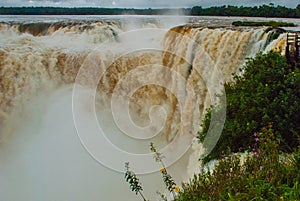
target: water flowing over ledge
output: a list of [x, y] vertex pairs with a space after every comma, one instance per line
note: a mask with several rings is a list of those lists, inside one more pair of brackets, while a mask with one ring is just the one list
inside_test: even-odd
[[[1, 24], [0, 29], [1, 39], [0, 58], [0, 83], [1, 89], [0, 116], [1, 122], [9, 115], [14, 108], [41, 90], [50, 90], [62, 85], [74, 83], [78, 70], [89, 53], [106, 41], [105, 48], [96, 51], [101, 51], [98, 56], [107, 63], [116, 60], [108, 69], [106, 76], [106, 87], [101, 87], [105, 93], [111, 93], [120, 77], [125, 74], [136, 66], [148, 64], [158, 64], [174, 69], [187, 79], [197, 91], [196, 93], [197, 99], [192, 105], [197, 105], [195, 116], [200, 117], [205, 108], [206, 92], [202, 91], [199, 75], [192, 69], [198, 69], [204, 73], [203, 67], [198, 66], [203, 56], [195, 49], [195, 43], [206, 51], [214, 63], [222, 71], [225, 81], [230, 80], [232, 73], [236, 72], [243, 64], [246, 58], [253, 57], [257, 52], [271, 50], [284, 51], [285, 34], [281, 34], [277, 39], [271, 41], [270, 36], [274, 32], [263, 29], [234, 30], [226, 28], [211, 28], [187, 26], [175, 27], [166, 32], [165, 36], [154, 36], [150, 42], [156, 43], [157, 47], [161, 46], [166, 52], [144, 52], [130, 55], [117, 59], [126, 49], [111, 49], [118, 45], [124, 47], [134, 44], [134, 39], [117, 37], [123, 32], [121, 27], [113, 23], [93, 22], [86, 24], [80, 22], [76, 24], [66, 23], [38, 24], [29, 25], [23, 24], [15, 25]], [[161, 91], [159, 97], [167, 96], [165, 91]], [[171, 99], [172, 108], [175, 108], [176, 101]], [[189, 58], [189, 61], [180, 61], [181, 58]], [[194, 124], [199, 126], [199, 118]], [[194, 128], [193, 134], [199, 128]]]
[[[23, 193], [32, 192], [31, 200], [39, 200], [40, 196], [31, 189], [42, 189], [38, 185], [41, 180], [35, 175], [47, 175], [54, 171], [56, 177], [68, 175], [71, 181], [73, 176], [68, 174], [71, 165], [81, 181], [87, 181], [86, 170], [91, 170], [98, 181], [93, 180], [83, 194], [75, 199], [83, 200], [83, 195], [92, 194], [96, 198], [97, 185], [109, 193], [109, 187], [115, 183], [105, 184], [101, 180], [111, 180], [118, 184], [118, 176], [102, 176], [108, 171], [100, 167], [102, 173], [97, 172], [98, 166], [87, 159], [85, 155], [75, 147], [80, 146], [79, 140], [74, 140], [71, 136], [76, 133], [71, 116], [71, 100], [72, 87], [81, 68], [88, 65], [90, 72], [86, 72], [88, 79], [78, 80], [84, 86], [89, 86], [96, 81], [97, 89], [95, 108], [99, 120], [103, 121], [111, 139], [117, 139], [112, 135], [117, 134], [111, 114], [107, 111], [118, 87], [125, 92], [130, 91], [132, 86], [139, 86], [145, 79], [145, 75], [140, 72], [140, 67], [147, 67], [153, 69], [153, 73], [147, 75], [147, 79], [159, 80], [164, 86], [149, 84], [138, 88], [129, 99], [130, 119], [140, 127], [146, 127], [151, 120], [152, 112], [156, 120], [150, 130], [160, 134], [153, 142], [162, 146], [174, 140], [180, 131], [185, 135], [193, 136], [199, 131], [202, 117], [206, 109], [216, 101], [208, 86], [218, 93], [222, 84], [232, 79], [232, 73], [238, 72], [246, 60], [259, 52], [272, 50], [284, 52], [286, 34], [284, 33], [273, 39], [274, 31], [263, 28], [250, 28], [240, 29], [187, 25], [164, 29], [159, 24], [147, 22], [135, 28], [143, 27], [144, 31], [130, 32], [135, 27], [128, 23], [100, 21], [91, 21], [87, 23], [75, 22], [26, 23], [0, 23], [0, 134], [1, 138], [0, 149], [0, 165], [10, 158], [28, 171], [28, 175], [18, 174], [23, 182], [35, 178], [34, 186], [27, 185]], [[182, 162], [179, 169], [182, 174], [174, 177], [179, 181], [192, 175], [199, 165], [196, 159], [202, 149], [197, 145]], [[120, 138], [118, 142], [120, 147], [132, 151], [147, 146], [142, 143], [138, 146], [126, 144], [126, 139]], [[58, 196], [66, 194], [66, 199], [76, 195], [70, 191], [81, 189], [80, 185], [72, 184], [68, 192], [55, 188]], [[5, 180], [17, 171], [8, 162], [2, 169], [6, 176]], [[83, 117], [93, 109], [90, 104], [82, 101]], [[45, 181], [49, 188], [46, 193], [51, 193], [52, 186], [46, 182], [52, 180], [50, 176], [45, 176]], [[107, 200], [119, 200], [120, 196], [114, 195], [110, 197], [106, 195]], [[42, 169], [31, 166], [35, 158], [37, 164], [43, 165]], [[11, 182], [8, 188], [16, 185], [17, 178]], [[131, 80], [130, 72], [139, 72]], [[161, 107], [165, 113], [160, 113], [156, 106]], [[104, 72], [102, 77], [96, 77], [98, 72]], [[162, 122], [165, 123], [162, 130], [158, 130]], [[52, 166], [47, 166], [47, 161], [53, 162]], [[20, 200], [21, 192], [14, 200]], [[220, 77], [217, 71], [222, 72], [222, 81]], [[64, 155], [70, 157], [65, 162]], [[166, 68], [175, 74], [167, 73]], [[126, 83], [121, 82], [127, 76]], [[159, 181], [156, 176], [152, 176], [151, 181], [155, 178]], [[56, 158], [61, 164], [61, 168], [57, 163]], [[41, 159], [39, 153], [46, 157]], [[67, 182], [61, 182], [60, 187]], [[63, 157], [57, 159], [61, 153]], [[87, 117], [86, 122], [91, 121]], [[17, 184], [21, 188], [23, 184]], [[10, 192], [14, 190], [5, 189]]]

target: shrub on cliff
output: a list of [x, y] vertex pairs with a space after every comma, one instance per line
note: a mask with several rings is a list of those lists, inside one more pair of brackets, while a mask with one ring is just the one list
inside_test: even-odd
[[234, 201], [235, 200], [245, 201], [254, 200], [300, 200], [300, 177], [299, 173], [300, 169], [300, 148], [293, 154], [280, 157], [279, 142], [275, 139], [271, 125], [252, 136], [255, 141], [251, 148], [252, 154], [247, 156], [243, 165], [240, 164], [240, 155], [231, 155], [229, 150], [228, 154], [225, 154], [216, 166], [215, 170], [197, 175], [188, 183], [183, 184], [182, 189], [176, 201], [205, 201], [209, 200], [213, 201], [226, 200]]
[[[289, 152], [300, 144], [299, 138], [300, 128], [300, 73], [298, 69], [293, 69], [286, 61], [285, 57], [276, 52], [271, 52], [264, 54], [259, 54], [253, 59], [249, 59], [245, 66], [241, 69], [242, 75], [235, 74], [233, 82], [225, 84], [225, 88], [226, 94], [221, 94], [227, 98], [226, 119], [221, 136], [217, 144], [210, 154], [205, 158], [204, 163], [211, 159], [220, 157], [221, 153], [229, 147], [232, 152], [245, 151], [254, 143], [253, 134], [258, 132], [263, 128], [272, 125], [275, 137], [279, 141], [280, 149]], [[199, 134], [200, 141], [204, 139], [207, 133], [210, 123], [211, 113], [221, 111], [226, 106], [220, 105], [210, 109], [203, 122], [203, 129]]]

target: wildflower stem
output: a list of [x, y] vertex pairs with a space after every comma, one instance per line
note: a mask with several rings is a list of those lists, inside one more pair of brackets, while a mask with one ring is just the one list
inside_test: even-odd
[[138, 191], [138, 192], [143, 199], [143, 201], [147, 201], [143, 194], [142, 195], [141, 191]]
[[135, 192], [136, 194], [140, 194], [141, 198], [142, 196], [143, 201], [147, 201], [145, 197], [144, 196], [141, 191], [143, 190], [143, 189], [140, 183], [138, 178], [136, 177], [135, 173], [129, 170], [129, 162], [126, 162], [125, 165], [126, 172], [125, 175], [126, 183], [127, 181], [130, 185], [131, 190]]
[[162, 166], [162, 168], [160, 170], [163, 176], [163, 180], [168, 190], [168, 191], [172, 193], [174, 200], [176, 197], [176, 193], [175, 195], [174, 189], [176, 188], [176, 184], [172, 178], [170, 174], [168, 174], [166, 167], [162, 159], [165, 157], [156, 149], [156, 148], [152, 142], [150, 144], [150, 149], [154, 154], [153, 158], [154, 158], [156, 162], [159, 162]]

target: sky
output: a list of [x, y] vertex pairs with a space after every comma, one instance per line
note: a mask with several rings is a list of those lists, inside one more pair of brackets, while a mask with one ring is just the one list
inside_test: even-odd
[[272, 3], [276, 5], [279, 5], [294, 8], [300, 3], [298, 0], [228, 0], [224, 1], [216, 0], [0, 0], [0, 6], [46, 6], [79, 7], [87, 7], [85, 6], [94, 7], [115, 7], [138, 8], [156, 8], [185, 7], [200, 6], [205, 7], [226, 5], [249, 6], [261, 5], [266, 4]]

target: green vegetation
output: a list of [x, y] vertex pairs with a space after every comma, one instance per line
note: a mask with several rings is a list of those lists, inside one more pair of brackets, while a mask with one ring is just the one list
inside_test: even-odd
[[[300, 73], [298, 69], [293, 69], [287, 62], [284, 56], [274, 52], [264, 54], [258, 54], [255, 59], [250, 59], [242, 69], [243, 75], [234, 74], [234, 82], [224, 84], [226, 93], [220, 96], [226, 96], [227, 103], [226, 114], [226, 119], [221, 136], [217, 144], [209, 155], [204, 158], [204, 163], [215, 158], [220, 158], [223, 151], [229, 147], [232, 152], [246, 151], [254, 143], [253, 134], [260, 132], [262, 128], [272, 125], [276, 139], [279, 140], [279, 148], [286, 152], [291, 152], [300, 145], [299, 137], [300, 127]], [[218, 113], [224, 109], [225, 105], [220, 105], [214, 107], [209, 110], [203, 122], [203, 129], [199, 134], [199, 140], [203, 141], [210, 125], [210, 118], [212, 113]]]
[[[287, 63], [285, 58], [278, 53], [270, 52], [266, 54], [258, 54], [255, 59], [250, 59], [242, 70], [242, 75], [234, 74], [234, 81], [225, 85], [226, 94], [220, 96], [226, 96], [227, 102], [226, 121], [219, 141], [210, 154], [204, 158], [203, 163], [215, 158], [221, 158], [213, 171], [203, 172], [196, 176], [187, 184], [183, 184], [183, 189], [180, 193], [177, 201], [224, 200], [300, 200], [300, 114], [300, 71]], [[210, 108], [203, 122], [203, 131], [199, 133], [199, 140], [203, 141], [210, 125], [210, 120], [212, 113], [218, 113], [226, 108], [223, 104]], [[240, 154], [232, 154], [242, 151], [247, 153], [242, 165]]]
[[252, 153], [247, 155], [243, 165], [239, 154], [231, 155], [229, 150], [223, 157], [216, 166], [214, 170], [206, 173], [203, 172], [198, 175], [195, 175], [193, 180], [188, 184], [183, 184], [183, 189], [180, 193], [176, 201], [204, 201], [209, 200], [213, 201], [226, 200], [235, 201], [264, 200], [281, 201], [300, 200], [300, 148], [293, 154], [287, 155], [280, 157], [279, 143], [274, 136], [271, 126], [262, 130], [251, 137], [256, 141], [252, 148]]
[[73, 8], [51, 7], [0, 7], [0, 15], [120, 15], [124, 14], [133, 15], [178, 15], [178, 14], [183, 15], [208, 16], [238, 16], [261, 17], [284, 17], [293, 18], [300, 17], [300, 4], [295, 8], [289, 8], [282, 6], [275, 6], [272, 4], [267, 5], [263, 5], [258, 7], [230, 6], [219, 6], [207, 8], [202, 8], [201, 6], [197, 6], [190, 8], [169, 8], [153, 9], [149, 8], [145, 9], [121, 8], [103, 8], [95, 7]]
[[254, 21], [234, 21], [232, 24], [232, 25], [237, 26], [269, 26], [274, 28], [285, 27], [294, 27], [297, 26], [293, 23], [286, 22], [270, 21], [264, 21], [260, 22]]
[[275, 6], [272, 3], [268, 5], [249, 7], [239, 6], [241, 7], [235, 6], [229, 6], [231, 5], [217, 7], [203, 8], [200, 6], [193, 7], [191, 11], [191, 15], [200, 15], [227, 16], [238, 16], [259, 17], [282, 17], [293, 18], [300, 17], [300, 3], [295, 9], [277, 5], [279, 6]]
[[130, 185], [131, 190], [137, 194], [135, 195], [139, 194], [142, 197], [143, 201], [146, 201], [146, 199], [143, 194], [143, 192], [142, 194], [143, 189], [139, 180], [136, 176], [136, 174], [132, 171], [129, 170], [129, 162], [126, 162], [125, 165], [126, 173], [125, 171], [125, 175], [126, 183], [127, 181]]
[[123, 8], [110, 8], [88, 7], [69, 8], [59, 7], [0, 7], [0, 15], [171, 15], [175, 15], [179, 14], [184, 15], [189, 15], [191, 9], [187, 8], [170, 9], [166, 8], [158, 9], [150, 9], [152, 8], [145, 9]]

